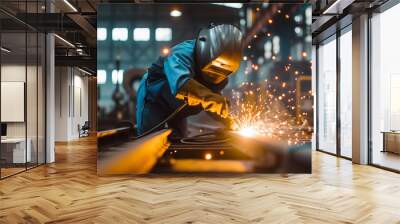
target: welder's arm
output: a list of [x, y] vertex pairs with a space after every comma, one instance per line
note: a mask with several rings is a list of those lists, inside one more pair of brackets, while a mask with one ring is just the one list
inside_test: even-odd
[[190, 106], [196, 106], [200, 105], [205, 111], [211, 112], [217, 114], [223, 118], [227, 118], [229, 114], [229, 109], [228, 104], [225, 98], [221, 95], [217, 94], [213, 92], [209, 89], [195, 80], [189, 79], [178, 91], [176, 98], [184, 101]]

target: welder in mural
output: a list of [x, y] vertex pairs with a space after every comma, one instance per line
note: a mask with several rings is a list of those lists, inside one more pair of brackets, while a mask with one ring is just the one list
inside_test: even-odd
[[173, 129], [176, 134], [184, 136], [186, 131], [186, 118], [191, 115], [204, 111], [211, 113], [217, 118], [224, 121], [229, 127], [232, 123], [229, 114], [229, 108], [227, 100], [220, 92], [227, 85], [229, 76], [238, 70], [242, 56], [242, 41], [243, 35], [240, 29], [230, 24], [225, 24], [217, 25], [211, 24], [208, 28], [201, 29], [196, 39], [185, 41], [173, 47], [167, 56], [160, 56], [156, 62], [152, 64], [143, 78], [140, 84], [137, 97], [136, 121], [138, 134], [142, 134], [147, 132], [166, 120], [168, 127]]

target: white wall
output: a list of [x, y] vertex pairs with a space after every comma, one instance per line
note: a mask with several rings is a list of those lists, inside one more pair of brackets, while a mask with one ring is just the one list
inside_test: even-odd
[[67, 117], [69, 116], [68, 111], [68, 102], [69, 98], [68, 93], [69, 84], [68, 69], [67, 67], [56, 67], [55, 70], [55, 141], [63, 141], [68, 139], [68, 121]]
[[[36, 98], [36, 80], [32, 80], [30, 74], [36, 74], [36, 67], [32, 66], [25, 67], [25, 65], [19, 65], [15, 64], [13, 65], [2, 65], [1, 70], [1, 81], [6, 81], [4, 82], [11, 81], [26, 82], [25, 77], [27, 68], [29, 83], [28, 81], [27, 96], [27, 107], [31, 107], [27, 112], [36, 111], [36, 104], [37, 106]], [[7, 122], [7, 137], [25, 137], [25, 122]], [[36, 113], [27, 113], [27, 119], [30, 123], [34, 121], [34, 124], [28, 124], [28, 130], [31, 126], [36, 131], [36, 121], [37, 117]], [[7, 110], [7, 108], [0, 108], [3, 110]], [[28, 88], [34, 86], [35, 88]], [[29, 129], [28, 132], [29, 135]]]
[[83, 125], [85, 121], [88, 121], [88, 78], [81, 72], [75, 68], [69, 67], [56, 67], [56, 80], [55, 87], [56, 85], [55, 98], [55, 141], [67, 141], [79, 138], [78, 125]]
[[[26, 105], [22, 109], [24, 114], [26, 111], [27, 120], [23, 122], [7, 122], [7, 138], [25, 138], [25, 134], [29, 140], [30, 146], [32, 153], [32, 161], [35, 162], [37, 157], [40, 163], [44, 163], [44, 146], [45, 148], [44, 137], [45, 132], [44, 127], [45, 123], [44, 118], [44, 90], [43, 75], [41, 66], [37, 67], [28, 65], [27, 67], [23, 64], [3, 64], [1, 67], [1, 82], [24, 82], [26, 85]], [[10, 108], [1, 108], [2, 111], [6, 110], [10, 110]], [[40, 153], [38, 157], [36, 153]]]

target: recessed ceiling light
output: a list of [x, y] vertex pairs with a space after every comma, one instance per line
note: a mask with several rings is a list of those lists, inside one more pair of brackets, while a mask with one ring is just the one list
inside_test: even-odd
[[176, 10], [173, 10], [170, 12], [170, 16], [175, 17], [180, 17], [182, 14], [182, 12], [178, 10], [174, 9]]
[[243, 7], [243, 3], [213, 3], [211, 4], [221, 5], [227, 7], [239, 9]]
[[78, 10], [67, 0], [63, 0], [65, 4], [67, 4], [74, 12], [78, 12]]
[[68, 41], [62, 37], [56, 34], [53, 35], [63, 42], [69, 46], [73, 48], [75, 48], [75, 45]]
[[77, 67], [78, 69], [79, 70], [83, 73], [88, 75], [92, 75], [93, 74], [79, 67]]
[[1, 51], [3, 51], [7, 53], [10, 53], [12, 51], [4, 47], [1, 47], [1, 49], [0, 47]]

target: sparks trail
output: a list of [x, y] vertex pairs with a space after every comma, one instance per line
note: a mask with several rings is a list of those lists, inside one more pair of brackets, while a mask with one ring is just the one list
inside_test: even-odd
[[[273, 137], [279, 140], [286, 141], [289, 145], [302, 143], [311, 139], [312, 128], [307, 120], [308, 116], [307, 112], [302, 112], [296, 115], [296, 107], [300, 107], [301, 103], [296, 101], [296, 89], [289, 89], [289, 85], [285, 82], [280, 81], [277, 75], [270, 81], [266, 79], [264, 83], [256, 85], [250, 82], [245, 82], [237, 89], [232, 90], [231, 102], [233, 102], [231, 115], [235, 120], [238, 126], [239, 132], [245, 135], [255, 134]], [[300, 97], [300, 101], [312, 99], [311, 90], [304, 95]]]

